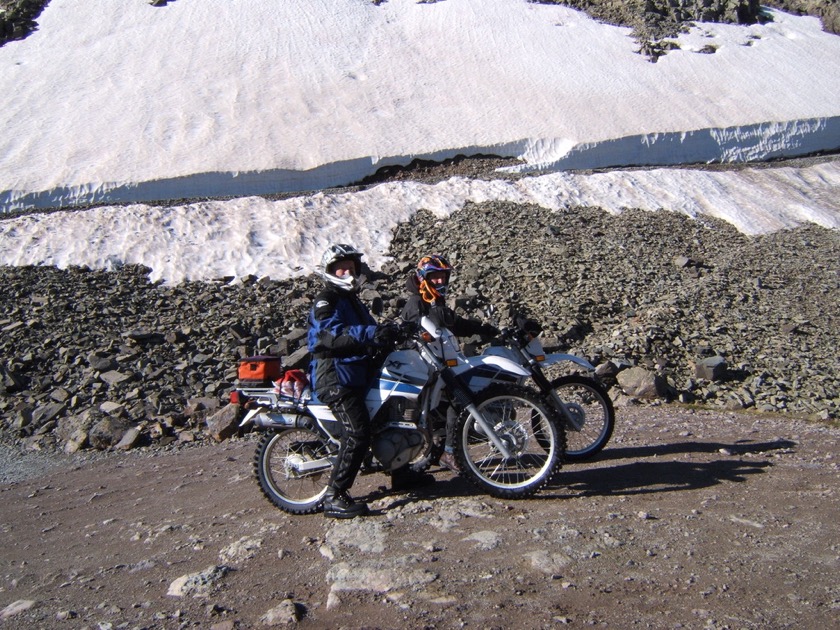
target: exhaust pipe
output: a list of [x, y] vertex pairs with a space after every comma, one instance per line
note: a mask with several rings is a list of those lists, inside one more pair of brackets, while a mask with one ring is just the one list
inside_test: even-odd
[[255, 414], [253, 421], [255, 425], [260, 428], [281, 428], [298, 427], [301, 425], [298, 422], [299, 415], [288, 415], [281, 413], [262, 411]]

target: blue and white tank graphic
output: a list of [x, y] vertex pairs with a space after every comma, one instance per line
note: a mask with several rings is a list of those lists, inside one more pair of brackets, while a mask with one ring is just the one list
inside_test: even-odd
[[410, 399], [417, 399], [430, 378], [430, 368], [415, 350], [399, 350], [389, 354], [383, 365], [378, 379], [368, 393], [368, 403], [375, 401], [381, 404], [393, 395]]

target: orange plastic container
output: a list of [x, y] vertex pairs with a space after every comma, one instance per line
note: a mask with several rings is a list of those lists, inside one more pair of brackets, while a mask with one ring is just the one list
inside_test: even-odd
[[260, 356], [247, 357], [239, 361], [238, 376], [239, 380], [251, 384], [262, 383], [269, 384], [282, 377], [283, 371], [280, 357], [264, 355]]

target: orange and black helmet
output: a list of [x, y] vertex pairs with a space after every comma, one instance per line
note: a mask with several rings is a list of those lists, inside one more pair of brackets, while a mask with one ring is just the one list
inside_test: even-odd
[[[422, 299], [429, 303], [433, 303], [439, 298], [445, 298], [448, 285], [452, 271], [452, 267], [442, 255], [436, 254], [422, 257], [417, 264], [415, 271], [419, 293]], [[435, 284], [429, 281], [428, 274], [439, 272], [444, 273], [444, 279], [442, 283]]]

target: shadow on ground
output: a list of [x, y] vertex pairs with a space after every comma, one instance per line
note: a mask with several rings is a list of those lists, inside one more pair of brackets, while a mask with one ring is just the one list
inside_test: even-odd
[[[535, 497], [545, 499], [564, 499], [583, 496], [628, 496], [691, 490], [714, 486], [724, 482], [744, 482], [752, 475], [765, 473], [773, 464], [765, 459], [749, 461], [734, 458], [748, 454], [760, 454], [793, 448], [797, 443], [787, 440], [775, 440], [767, 442], [742, 441], [732, 444], [693, 441], [649, 446], [607, 449], [590, 463], [565, 464], [552, 482]], [[367, 495], [364, 500], [372, 501], [391, 495], [407, 494], [405, 499], [396, 501], [399, 506], [418, 501], [484, 495], [463, 476], [454, 476], [445, 470], [433, 471], [435, 482], [402, 492], [393, 492], [383, 485]], [[723, 455], [710, 461], [691, 461], [696, 455]], [[673, 456], [683, 455], [690, 461], [674, 461]], [[619, 460], [623, 462], [610, 467], [609, 462]], [[659, 457], [669, 456], [668, 461], [658, 461]]]

